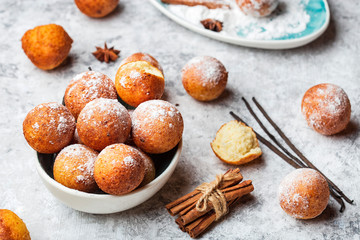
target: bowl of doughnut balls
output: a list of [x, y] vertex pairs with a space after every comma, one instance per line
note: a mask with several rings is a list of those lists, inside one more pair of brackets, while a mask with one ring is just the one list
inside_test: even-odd
[[[178, 162], [182, 148], [183, 120], [181, 114], [173, 104], [160, 99], [162, 94], [157, 93], [163, 90], [164, 78], [161, 70], [150, 61], [157, 61], [148, 54], [138, 54], [140, 63], [132, 56], [120, 66], [121, 81], [120, 85], [131, 86], [133, 92], [137, 83], [142, 89], [137, 91], [144, 94], [132, 94], [133, 98], [127, 95], [125, 100], [119, 99], [115, 83], [104, 74], [93, 71], [84, 72], [75, 76], [66, 88], [63, 104], [53, 102], [40, 104], [31, 110], [27, 115], [23, 123], [23, 133], [29, 145], [37, 151], [36, 168], [43, 182], [50, 192], [62, 202], [70, 207], [80, 211], [97, 214], [105, 214], [123, 211], [136, 206], [150, 198], [165, 184], [172, 174]], [[136, 105], [136, 109], [128, 109], [123, 106], [127, 103]], [[144, 89], [153, 84], [160, 84], [160, 87]], [[133, 85], [131, 81], [138, 82]]]

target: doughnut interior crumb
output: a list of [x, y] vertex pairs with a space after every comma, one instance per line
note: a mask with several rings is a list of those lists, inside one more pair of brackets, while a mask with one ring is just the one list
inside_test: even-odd
[[150, 62], [144, 61], [135, 61], [137, 62], [133, 62], [127, 63], [121, 67], [124, 68], [121, 70], [128, 69], [141, 69], [144, 73], [148, 73], [149, 74], [154, 75], [160, 78], [164, 78], [164, 77], [160, 70], [149, 63]]
[[252, 129], [239, 121], [233, 120], [223, 125], [218, 131], [214, 140], [212, 141], [211, 146], [212, 149], [216, 155], [221, 160], [227, 163], [237, 165], [246, 163], [251, 161], [259, 157], [262, 153], [257, 139], [255, 134]]

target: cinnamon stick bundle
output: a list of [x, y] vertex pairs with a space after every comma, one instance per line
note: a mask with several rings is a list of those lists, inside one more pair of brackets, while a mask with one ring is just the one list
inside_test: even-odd
[[[181, 230], [188, 233], [194, 239], [207, 229], [213, 222], [217, 220], [218, 215], [214, 209], [214, 205], [211, 201], [207, 201], [205, 210], [200, 211], [196, 204], [200, 201], [204, 194], [198, 189], [201, 185], [194, 191], [166, 205], [166, 208], [172, 216], [179, 215], [179, 216], [175, 221]], [[206, 185], [218, 184], [214, 191], [220, 192], [226, 201], [226, 208], [233, 204], [244, 195], [248, 194], [254, 190], [251, 179], [241, 182], [243, 178], [239, 169], [228, 170], [222, 177], [222, 180], [217, 183], [214, 181]]]
[[[235, 186], [223, 189], [222, 191], [226, 199], [227, 203], [237, 198], [239, 198], [247, 194], [248, 194], [254, 190], [254, 188], [251, 180], [247, 180]], [[184, 214], [179, 216], [181, 223], [184, 225], [188, 224], [192, 222], [196, 219], [197, 219], [213, 209], [213, 207], [211, 203], [209, 203], [208, 208], [206, 211], [202, 212], [197, 211], [196, 208], [191, 209], [191, 210]]]
[[[170, 203], [165, 206], [168, 211], [170, 215], [174, 216], [181, 212], [183, 210], [187, 208], [197, 201], [198, 201], [201, 196], [201, 192], [198, 190], [194, 190], [194, 191]], [[236, 168], [237, 169], [228, 170], [224, 175], [224, 181], [220, 184], [219, 189], [223, 189], [237, 184], [242, 181], [243, 177], [240, 172], [240, 169]]]

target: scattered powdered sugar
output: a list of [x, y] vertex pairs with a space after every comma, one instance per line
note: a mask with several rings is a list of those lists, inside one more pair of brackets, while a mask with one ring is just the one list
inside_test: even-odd
[[65, 117], [62, 115], [59, 116], [58, 124], [57, 128], [58, 132], [67, 132], [68, 129], [70, 124], [71, 124], [71, 119], [67, 118], [69, 117]]
[[127, 76], [122, 76], [120, 80], [120, 83], [123, 88], [127, 88], [126, 83], [127, 83], [126, 79], [127, 81]]
[[131, 77], [129, 78], [137, 78], [141, 77], [141, 73], [140, 72], [136, 70], [133, 70], [131, 71], [129, 76]]
[[60, 104], [55, 102], [51, 102], [51, 103], [44, 104], [47, 105], [45, 106], [51, 109], [52, 110], [58, 110], [64, 106]]
[[32, 128], [36, 130], [40, 129], [39, 128], [39, 125], [36, 121], [36, 123], [32, 125]]
[[223, 78], [226, 73], [226, 70], [222, 63], [216, 59], [212, 57], [208, 56], [199, 56], [192, 59], [186, 64], [182, 70], [182, 74], [186, 74], [188, 71], [192, 71], [199, 76], [199, 81], [201, 81], [202, 86], [216, 87]]
[[85, 180], [85, 177], [82, 175], [78, 175], [76, 178], [77, 182], [81, 182]]
[[[242, 12], [234, 0], [227, 0], [226, 2], [230, 5], [230, 9], [223, 8], [209, 9], [203, 6], [195, 6], [191, 7], [183, 5], [175, 5], [169, 4], [168, 9], [175, 14], [184, 19], [202, 28], [200, 21], [209, 18], [215, 19], [223, 22], [223, 30], [217, 34], [233, 36], [239, 36], [247, 39], [266, 40], [282, 38], [287, 36], [287, 35], [299, 33], [305, 30], [308, 22], [310, 21], [310, 17], [305, 10], [305, 6], [309, 0], [285, 0], [280, 3], [277, 9], [270, 16], [261, 18], [250, 16]], [[252, 0], [255, 4], [257, 1]], [[254, 6], [257, 7], [256, 3]]]
[[132, 79], [134, 79], [141, 78], [141, 74], [140, 72], [136, 70], [132, 70], [128, 76], [126, 75], [125, 75], [121, 77], [119, 83], [120, 81], [120, 85], [124, 88], [128, 88], [127, 85], [128, 81], [128, 77]]
[[123, 159], [123, 164], [127, 166], [131, 167], [136, 164], [136, 161], [130, 156], [128, 156]]
[[[241, 9], [245, 14], [250, 15], [257, 17], [266, 16], [270, 14], [271, 12], [275, 10], [278, 5], [278, 0], [246, 0], [248, 1], [243, 1], [243, 3], [241, 5]], [[268, 7], [265, 12], [264, 6], [266, 6]]]

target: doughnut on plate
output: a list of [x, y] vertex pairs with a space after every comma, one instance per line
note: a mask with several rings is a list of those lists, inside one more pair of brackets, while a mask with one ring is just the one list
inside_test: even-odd
[[[307, 44], [313, 41], [323, 34], [329, 25], [330, 17], [330, 12], [328, 4], [326, 0], [308, 0], [304, 6], [304, 10], [309, 17], [309, 21], [307, 22], [305, 30], [302, 31], [295, 34], [290, 32], [285, 33], [283, 36], [274, 38], [267, 40], [260, 40], [249, 38], [245, 30], [243, 29], [238, 29], [236, 34], [232, 35], [219, 32], [214, 32], [206, 29], [199, 23], [192, 22], [169, 10], [169, 4], [162, 3], [161, 0], [149, 0], [155, 7], [165, 15], [177, 23], [199, 34], [221, 41], [241, 46], [266, 49], [287, 49], [299, 47]], [[251, 28], [253, 24], [250, 26], [246, 26], [245, 29]], [[286, 11], [286, 6], [285, 4], [284, 11]], [[286, 0], [290, 2], [295, 0]], [[276, 19], [277, 15], [272, 18]], [[286, 3], [286, 1], [280, 1], [282, 2]]]

